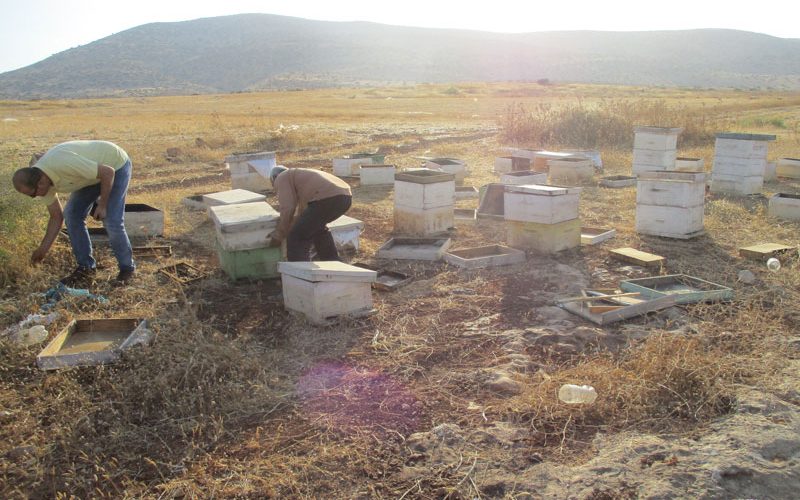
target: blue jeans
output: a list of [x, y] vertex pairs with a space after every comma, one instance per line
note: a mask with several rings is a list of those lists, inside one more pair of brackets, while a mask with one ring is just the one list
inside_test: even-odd
[[[124, 226], [124, 216], [126, 196], [132, 169], [131, 161], [128, 161], [125, 165], [116, 171], [108, 201], [106, 217], [103, 222], [109, 239], [109, 243], [118, 263], [120, 271], [132, 271], [135, 267], [132, 256], [131, 244]], [[80, 189], [72, 193], [64, 209], [64, 218], [73, 253], [79, 266], [91, 269], [96, 267], [92, 246], [86, 224], [86, 218], [89, 214], [93, 203], [100, 197], [100, 184], [98, 183]]]

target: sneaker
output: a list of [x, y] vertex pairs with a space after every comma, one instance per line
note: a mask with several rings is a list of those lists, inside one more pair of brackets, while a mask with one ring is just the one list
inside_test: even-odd
[[119, 285], [124, 285], [128, 284], [133, 278], [136, 270], [121, 270], [115, 279], [115, 283]]
[[96, 273], [96, 269], [78, 266], [71, 274], [59, 280], [64, 286], [71, 288], [85, 288], [92, 284]]

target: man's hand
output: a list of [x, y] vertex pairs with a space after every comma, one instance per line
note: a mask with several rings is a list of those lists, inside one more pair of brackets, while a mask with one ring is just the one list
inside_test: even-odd
[[107, 207], [103, 205], [99, 204], [98, 204], [93, 211], [92, 215], [95, 220], [101, 221], [105, 219], [106, 217], [107, 211]]
[[278, 240], [274, 238], [270, 238], [268, 245], [269, 248], [276, 248], [281, 246], [281, 240]]
[[40, 247], [39, 247], [32, 253], [31, 258], [31, 264], [35, 265], [40, 263], [45, 257], [47, 253], [47, 250]]

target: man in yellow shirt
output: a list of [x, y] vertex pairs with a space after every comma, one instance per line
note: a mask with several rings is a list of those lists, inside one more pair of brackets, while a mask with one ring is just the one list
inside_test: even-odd
[[[74, 272], [60, 281], [67, 286], [84, 286], [90, 284], [97, 268], [85, 220], [94, 204], [93, 217], [102, 221], [108, 235], [110, 245], [119, 265], [119, 272], [116, 279], [117, 283], [128, 283], [134, 275], [135, 265], [133, 261], [131, 245], [124, 226], [125, 201], [132, 168], [131, 162], [126, 152], [115, 144], [105, 141], [69, 141], [55, 146], [42, 155], [31, 167], [21, 168], [14, 173], [12, 180], [14, 187], [18, 192], [40, 200], [48, 208], [49, 220], [44, 237], [38, 248], [31, 254], [31, 263], [36, 264], [43, 260], [57, 237], [63, 221], [65, 222], [73, 253], [78, 264]], [[57, 193], [71, 193], [63, 210]]]

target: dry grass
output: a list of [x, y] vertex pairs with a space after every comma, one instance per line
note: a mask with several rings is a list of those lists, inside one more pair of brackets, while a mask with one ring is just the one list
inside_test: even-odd
[[[347, 152], [379, 149], [399, 168], [419, 165], [418, 156], [458, 156], [469, 163], [468, 185], [493, 183], [492, 160], [503, 152], [502, 121], [508, 106], [545, 106], [554, 112], [615, 108], [634, 110], [645, 100], [661, 111], [681, 109], [742, 131], [778, 134], [769, 157], [797, 156], [800, 97], [793, 95], [569, 85], [473, 85], [429, 86], [113, 100], [1, 102], [0, 115], [18, 120], [0, 122], [0, 168], [6, 177], [33, 152], [65, 139], [95, 137], [118, 141], [134, 158], [134, 179], [129, 200], [163, 208], [173, 257], [142, 263], [136, 285], [120, 291], [102, 280], [95, 291], [108, 297], [109, 303], [68, 299], [54, 306], [62, 316], [49, 330], [56, 331], [74, 317], [138, 317], [150, 319], [157, 337], [153, 347], [130, 353], [120, 364], [42, 373], [33, 364], [37, 350], [0, 341], [0, 493], [5, 497], [325, 497], [462, 497], [474, 494], [462, 471], [432, 465], [425, 477], [409, 477], [403, 470], [415, 457], [404, 444], [409, 435], [447, 422], [478, 430], [491, 421], [508, 421], [527, 429], [525, 454], [570, 462], [589, 456], [593, 435], [629, 429], [660, 433], [697, 432], [735, 407], [738, 385], [766, 386], [779, 372], [800, 322], [796, 309], [800, 279], [798, 260], [787, 260], [779, 274], [737, 256], [739, 246], [770, 241], [799, 245], [798, 224], [766, 218], [766, 197], [708, 197], [706, 207], [706, 235], [686, 242], [645, 236], [635, 233], [635, 188], [613, 189], [585, 185], [579, 210], [587, 225], [616, 227], [617, 238], [604, 246], [531, 257], [525, 266], [465, 272], [440, 263], [394, 262], [390, 266], [416, 279], [401, 291], [374, 294], [376, 315], [316, 327], [283, 311], [276, 282], [228, 283], [216, 264], [212, 227], [203, 213], [190, 211], [179, 203], [184, 196], [229, 188], [223, 157], [234, 152], [276, 148], [280, 164], [330, 169], [330, 158]], [[632, 246], [668, 257], [664, 273], [687, 273], [736, 288], [732, 303], [684, 306], [677, 316], [639, 318], [601, 329], [626, 348], [611, 349], [598, 342], [571, 354], [545, 350], [532, 343], [516, 347], [533, 360], [531, 369], [513, 374], [523, 391], [512, 398], [486, 389], [483, 377], [508, 360], [509, 331], [541, 328], [537, 308], [553, 305], [551, 298], [565, 289], [558, 265], [583, 271], [593, 286], [612, 285], [625, 275], [607, 256], [609, 246]], [[42, 234], [45, 211], [1, 184], [0, 325], [10, 325], [40, 308], [42, 291], [72, 266], [68, 248], [61, 241], [41, 267], [29, 268], [26, 259]], [[353, 216], [367, 222], [357, 260], [368, 260], [392, 232], [392, 191], [354, 186]], [[503, 242], [502, 224], [483, 223], [454, 232], [456, 248]], [[565, 382], [593, 384], [601, 396], [593, 406], [575, 408], [557, 403], [556, 391]], [[185, 289], [157, 275], [158, 267], [186, 259], [210, 275]], [[607, 174], [630, 173], [631, 152], [619, 146], [602, 152]], [[700, 141], [683, 151], [712, 163], [713, 145]], [[764, 192], [800, 192], [797, 181], [767, 184]], [[113, 275], [113, 257], [100, 249], [101, 279]], [[752, 286], [736, 282], [740, 269], [751, 269], [758, 279]], [[474, 450], [465, 467], [486, 450]]]

